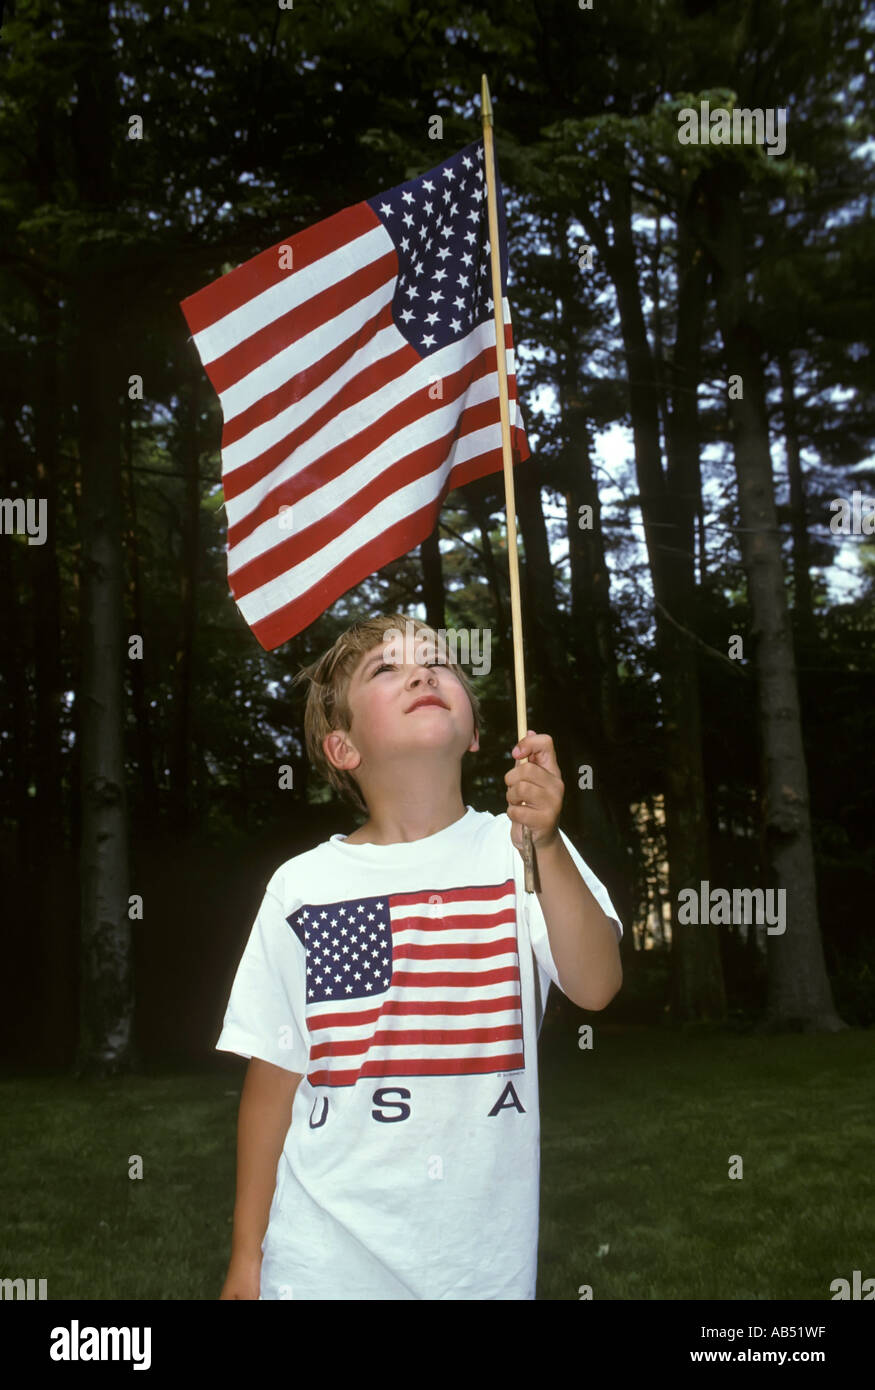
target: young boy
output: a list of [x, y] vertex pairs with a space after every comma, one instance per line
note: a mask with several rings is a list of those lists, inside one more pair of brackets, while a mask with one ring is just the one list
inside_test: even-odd
[[[230, 1266], [220, 1298], [331, 1300], [534, 1299], [536, 1279], [540, 1161], [537, 1036], [550, 981], [584, 1009], [604, 1009], [620, 988], [619, 920], [607, 892], [558, 827], [564, 788], [549, 736], [529, 732], [513, 754], [529, 760], [506, 774], [508, 813], [477, 812], [461, 800], [461, 759], [479, 748], [480, 705], [461, 667], [446, 659], [446, 643], [425, 624], [394, 614], [353, 625], [310, 669], [305, 728], [310, 763], [367, 815], [364, 825], [287, 861], [272, 875], [235, 978], [217, 1048], [250, 1058], [239, 1112], [237, 1188]], [[531, 827], [540, 881], [537, 894], [524, 893], [522, 826]]]

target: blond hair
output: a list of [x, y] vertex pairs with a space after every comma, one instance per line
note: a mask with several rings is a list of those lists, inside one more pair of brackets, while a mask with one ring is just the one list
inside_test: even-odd
[[[339, 793], [366, 815], [368, 809], [355, 778], [348, 772], [333, 766], [324, 752], [323, 742], [327, 735], [338, 729], [348, 732], [352, 723], [347, 697], [351, 679], [363, 655], [389, 639], [391, 632], [407, 632], [406, 624], [412, 624], [415, 642], [422, 631], [435, 640], [438, 634], [428, 623], [394, 613], [357, 622], [339, 636], [329, 650], [295, 676], [293, 684], [308, 680], [310, 684], [305, 707], [304, 728], [307, 753], [312, 767]], [[447, 660], [447, 665], [463, 685], [471, 704], [476, 731], [482, 727], [479, 700], [467, 676], [457, 663]]]

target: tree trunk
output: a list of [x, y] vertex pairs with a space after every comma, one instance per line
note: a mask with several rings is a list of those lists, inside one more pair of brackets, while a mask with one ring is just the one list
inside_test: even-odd
[[[75, 1075], [111, 1075], [129, 1069], [132, 1063], [133, 996], [131, 923], [128, 916], [129, 875], [123, 732], [124, 726], [122, 662], [127, 658], [124, 637], [120, 431], [122, 374], [116, 338], [119, 306], [125, 302], [124, 286], [103, 252], [81, 249], [74, 297], [80, 336], [77, 344], [79, 435], [82, 474], [81, 685], [78, 693], [82, 791], [80, 1033]], [[69, 17], [70, 37], [81, 42], [82, 64], [77, 73], [77, 99], [71, 120], [80, 207], [95, 220], [113, 213], [112, 150], [114, 70], [108, 8], [105, 4], [97, 21], [93, 12], [74, 8]]]
[[785, 350], [779, 356], [778, 360], [781, 382], [784, 432], [790, 493], [790, 508], [793, 539], [794, 617], [797, 636], [802, 647], [812, 646], [814, 635], [814, 622], [805, 490], [797, 421], [793, 370], [790, 352]]
[[[28, 554], [22, 555], [19, 547], [10, 536], [0, 536], [0, 639], [3, 651], [12, 657], [4, 663], [3, 682], [9, 739], [2, 740], [6, 763], [2, 780], [5, 812], [15, 824], [17, 833], [17, 855], [21, 864], [30, 865], [33, 823], [32, 804], [28, 795], [28, 778], [30, 715], [27, 690], [28, 642], [20, 608], [19, 593], [23, 587], [22, 564], [31, 560], [36, 547], [26, 547]], [[5, 499], [27, 494], [25, 458], [13, 424], [16, 403], [4, 401], [0, 413], [0, 478]]]
[[714, 170], [711, 228], [718, 316], [728, 376], [740, 376], [743, 395], [729, 402], [738, 483], [743, 558], [752, 613], [760, 731], [763, 761], [765, 840], [775, 889], [786, 896], [786, 931], [766, 936], [769, 974], [767, 1027], [834, 1032], [846, 1026], [837, 1014], [825, 965], [817, 908], [817, 894], [811, 836], [808, 787], [792, 639], [777, 522], [766, 409], [761, 340], [748, 304], [743, 262], [744, 234], [738, 174], [721, 166]]
[[[490, 537], [490, 514], [485, 492], [478, 480], [460, 491], [460, 495], [474, 524], [480, 532], [485, 574], [493, 600], [501, 650], [511, 651], [511, 624], [509, 606], [504, 601], [502, 584]], [[512, 681], [509, 687], [512, 698], [513, 690]]]
[[[519, 468], [515, 477], [517, 509], [525, 553], [524, 635], [531, 661], [527, 673], [527, 693], [531, 691], [531, 671], [537, 669], [543, 714], [532, 711], [533, 727], [552, 736], [566, 788], [565, 812], [573, 821], [573, 831], [597, 874], [612, 870], [615, 876], [625, 869], [598, 779], [599, 767], [592, 732], [581, 717], [579, 694], [571, 677], [567, 660], [568, 640], [565, 620], [558, 614], [554, 580], [537, 467]], [[595, 777], [592, 789], [580, 790], [578, 769], [586, 763], [594, 768]]]
[[200, 375], [199, 370], [190, 370], [189, 405], [181, 450], [185, 469], [185, 493], [183, 506], [179, 585], [180, 590], [181, 630], [176, 665], [176, 695], [174, 716], [172, 772], [171, 778], [173, 818], [176, 829], [182, 833], [189, 829], [191, 814], [191, 794], [192, 698], [199, 559], [199, 527], [200, 505], [199, 453], [200, 443], [199, 418]]
[[158, 791], [155, 775], [151, 717], [146, 693], [145, 664], [148, 654], [140, 580], [138, 546], [138, 525], [135, 481], [133, 471], [133, 433], [132, 429], [133, 403], [125, 396], [125, 454], [127, 487], [126, 506], [126, 526], [127, 554], [132, 632], [142, 638], [144, 646], [144, 658], [130, 661], [131, 698], [135, 724], [142, 804], [145, 823], [151, 830], [157, 826], [159, 811]]
[[642, 308], [631, 219], [631, 188], [625, 171], [610, 184], [614, 234], [612, 244], [596, 218], [588, 217], [586, 225], [616, 287], [627, 368], [639, 495], [656, 604], [657, 650], [663, 718], [666, 829], [671, 899], [674, 906], [672, 926], [673, 1011], [676, 1020], [724, 1020], [726, 1013], [726, 996], [716, 927], [678, 923], [676, 908], [683, 889], [698, 889], [701, 881], [708, 878], [708, 849], [697, 658], [694, 645], [677, 624], [688, 627], [692, 610], [694, 505], [685, 467], [675, 466], [670, 480], [673, 490], [683, 480], [680, 493], [669, 489], [662, 471], [659, 419], [659, 391]]
[[434, 530], [420, 545], [420, 556], [422, 571], [422, 600], [426, 609], [426, 621], [435, 630], [445, 629], [445, 606], [442, 565], [439, 543], [439, 531], [437, 525]]

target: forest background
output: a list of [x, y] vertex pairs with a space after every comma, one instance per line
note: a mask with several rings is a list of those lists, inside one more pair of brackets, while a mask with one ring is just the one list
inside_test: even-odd
[[[530, 727], [552, 733], [567, 789], [562, 826], [607, 885], [624, 921], [624, 988], [603, 1019], [827, 1032], [874, 1024], [875, 606], [873, 411], [873, 11], [858, 0], [784, 0], [433, 4], [120, 4], [19, 0], [3, 12], [0, 76], [0, 700], [0, 863], [5, 884], [2, 1055], [16, 1067], [68, 1067], [98, 1075], [211, 1056], [234, 971], [267, 879], [278, 864], [356, 821], [309, 769], [303, 742], [303, 691], [291, 681], [355, 617], [402, 609], [441, 627], [491, 632], [491, 670], [475, 679], [486, 717], [479, 755], [467, 765], [466, 801], [501, 813], [515, 727], [502, 475], [449, 494], [432, 537], [347, 595], [297, 638], [266, 654], [228, 593], [219, 450], [221, 415], [178, 304], [185, 297], [284, 237], [422, 172], [480, 135], [480, 73], [491, 80], [499, 167], [508, 207], [510, 290], [518, 375], [532, 458], [516, 468]], [[787, 151], [772, 157], [762, 145], [681, 145], [678, 112], [709, 105], [786, 111]], [[787, 891], [787, 931], [679, 921], [679, 894], [701, 886]], [[34, 545], [8, 522], [22, 498], [46, 499], [46, 543]], [[553, 989], [547, 1029], [581, 1013]], [[836, 530], [839, 498], [858, 521]]]

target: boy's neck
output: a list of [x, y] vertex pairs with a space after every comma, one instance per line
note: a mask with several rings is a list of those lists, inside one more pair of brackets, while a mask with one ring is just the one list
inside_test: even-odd
[[432, 792], [406, 798], [396, 796], [382, 801], [372, 795], [368, 798], [369, 814], [367, 821], [346, 839], [348, 843], [387, 845], [412, 842], [440, 832], [460, 820], [467, 813], [460, 788], [456, 787], [454, 792], [436, 800]]

